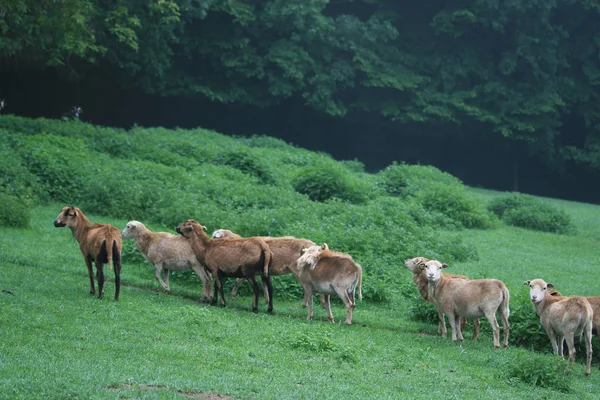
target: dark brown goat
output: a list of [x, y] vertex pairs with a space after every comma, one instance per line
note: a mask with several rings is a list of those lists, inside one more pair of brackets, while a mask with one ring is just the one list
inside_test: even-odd
[[189, 220], [177, 226], [176, 231], [189, 240], [193, 251], [200, 263], [206, 266], [213, 276], [215, 281], [214, 296], [211, 303], [216, 303], [220, 293], [222, 306], [226, 306], [222, 278], [227, 277], [245, 278], [251, 283], [254, 293], [252, 308], [254, 312], [258, 311], [259, 286], [254, 275], [259, 274], [263, 282], [267, 287], [269, 297], [268, 312], [272, 312], [273, 307], [272, 296], [272, 286], [269, 273], [272, 253], [267, 244], [261, 239], [255, 237], [232, 239], [213, 239], [206, 235], [202, 225], [193, 220]]
[[90, 281], [90, 294], [95, 294], [95, 288], [92, 261], [96, 266], [96, 275], [98, 282], [98, 299], [103, 297], [104, 276], [103, 269], [104, 264], [114, 265], [115, 281], [115, 295], [114, 299], [118, 301], [120, 290], [120, 274], [122, 265], [121, 260], [122, 246], [120, 229], [108, 224], [92, 224], [78, 207], [65, 206], [54, 221], [54, 226], [58, 228], [65, 227], [69, 227], [74, 237], [78, 242], [87, 267]]

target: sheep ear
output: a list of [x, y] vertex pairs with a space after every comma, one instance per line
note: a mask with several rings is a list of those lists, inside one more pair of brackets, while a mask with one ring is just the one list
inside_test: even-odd
[[446, 265], [445, 263], [440, 266], [443, 268], [448, 268], [449, 267], [447, 263]]
[[329, 248], [327, 244], [327, 243], [324, 242], [321, 247], [322, 250], [328, 250]]
[[554, 288], [554, 285], [550, 283], [547, 283], [547, 288]]
[[531, 282], [532, 281], [528, 280], [524, 282], [524, 286], [525, 285], [529, 286]]
[[222, 236], [222, 234], [220, 233], [214, 233], [213, 236], [213, 238], [221, 238]]
[[203, 230], [206, 231], [208, 230], [206, 226], [202, 225]]
[[419, 265], [418, 263], [418, 268], [420, 268], [422, 270], [426, 267], [425, 263], [420, 263]]

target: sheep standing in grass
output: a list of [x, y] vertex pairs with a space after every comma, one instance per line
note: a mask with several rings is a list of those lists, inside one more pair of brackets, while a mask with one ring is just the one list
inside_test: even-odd
[[592, 354], [592, 347], [591, 343], [593, 310], [590, 304], [584, 297], [576, 296], [565, 297], [560, 295], [554, 297], [548, 293], [548, 288], [554, 287], [551, 283], [547, 283], [541, 279], [523, 282], [530, 287], [530, 298], [534, 305], [537, 314], [549, 337], [554, 353], [563, 356], [563, 340], [566, 340], [569, 351], [569, 362], [571, 367], [575, 358], [574, 336], [583, 334], [586, 348], [586, 375], [590, 374]]
[[120, 290], [120, 275], [122, 266], [121, 259], [122, 248], [121, 235], [119, 229], [108, 224], [92, 224], [78, 207], [65, 206], [54, 221], [54, 226], [59, 228], [65, 226], [70, 228], [74, 237], [78, 242], [87, 267], [90, 281], [90, 294], [95, 294], [95, 288], [92, 261], [96, 266], [96, 272], [98, 283], [98, 298], [103, 298], [103, 293], [104, 280], [103, 265], [106, 263], [114, 265], [115, 283], [115, 295], [114, 299], [118, 301]]
[[144, 258], [154, 265], [156, 270], [156, 278], [166, 292], [170, 292], [169, 279], [169, 270], [179, 270], [193, 269], [203, 283], [203, 291], [200, 302], [209, 302], [212, 298], [212, 278], [207, 272], [204, 266], [199, 262], [191, 248], [189, 242], [186, 238], [166, 232], [153, 232], [146, 228], [145, 225], [138, 221], [129, 221], [122, 232], [122, 239], [133, 239], [138, 250], [142, 254]]
[[[296, 238], [291, 236], [279, 237], [267, 237], [259, 236], [269, 247], [273, 254], [270, 269], [270, 276], [278, 276], [293, 273], [298, 280], [299, 271], [296, 267], [297, 261], [302, 254], [302, 249], [315, 245], [315, 243], [306, 239]], [[241, 238], [241, 236], [236, 234], [229, 230], [223, 229], [219, 229], [212, 234], [212, 238]], [[238, 277], [231, 293], [231, 298], [236, 297], [239, 286], [244, 280]], [[263, 284], [263, 290], [266, 302], [269, 301], [267, 288]], [[307, 305], [305, 300], [303, 307]]]
[[[405, 261], [405, 267], [413, 273], [413, 280], [417, 286], [419, 293], [424, 300], [430, 303], [433, 303], [433, 299], [429, 298], [428, 289], [428, 281], [426, 271], [419, 266], [430, 260], [423, 257], [417, 257]], [[472, 340], [477, 340], [480, 326], [480, 322], [479, 318], [473, 318], [473, 323], [474, 327], [473, 331]], [[445, 326], [444, 321], [439, 320], [438, 333], [440, 335], [446, 336]], [[470, 279], [465, 276], [445, 273], [444, 276], [451, 279]], [[462, 317], [459, 324], [461, 332], [464, 331], [467, 320]]]
[[313, 293], [324, 294], [322, 303], [328, 314], [328, 321], [335, 323], [330, 304], [330, 296], [337, 294], [344, 303], [347, 313], [345, 324], [351, 324], [353, 311], [355, 307], [355, 296], [357, 286], [360, 301], [362, 298], [362, 269], [360, 265], [353, 261], [352, 256], [330, 250], [325, 242], [322, 246], [313, 245], [305, 249], [303, 255], [297, 260], [298, 276], [304, 288], [305, 298], [309, 307], [307, 319], [313, 320]]
[[241, 277], [249, 280], [254, 291], [252, 308], [254, 312], [258, 312], [258, 304], [259, 288], [255, 278], [256, 273], [260, 275], [263, 282], [267, 286], [269, 298], [268, 313], [273, 311], [272, 286], [269, 273], [272, 253], [267, 244], [262, 240], [258, 238], [224, 239], [215, 240], [206, 235], [202, 225], [193, 220], [188, 220], [177, 227], [176, 231], [189, 240], [192, 249], [199, 262], [204, 265], [212, 274], [215, 281], [215, 292], [212, 302], [216, 304], [220, 293], [222, 306], [226, 306], [223, 288], [222, 277]]
[[429, 283], [428, 288], [428, 295], [433, 301], [438, 311], [438, 315], [443, 324], [443, 334], [445, 329], [444, 315], [447, 315], [451, 326], [453, 341], [462, 341], [463, 337], [459, 328], [460, 324], [460, 318], [480, 318], [485, 316], [492, 325], [494, 348], [500, 348], [499, 327], [496, 317], [496, 311], [500, 316], [503, 324], [504, 336], [502, 347], [508, 347], [509, 326], [508, 322], [509, 312], [509, 293], [504, 283], [495, 279], [479, 279], [475, 280], [455, 279], [448, 279], [442, 272], [442, 268], [447, 268], [448, 264], [442, 264], [436, 260], [431, 260], [421, 265], [426, 271]]

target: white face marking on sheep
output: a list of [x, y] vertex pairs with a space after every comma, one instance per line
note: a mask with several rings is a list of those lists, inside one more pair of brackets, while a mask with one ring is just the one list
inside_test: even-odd
[[540, 279], [536, 279], [529, 282], [530, 292], [530, 298], [532, 302], [538, 303], [544, 300], [545, 296], [547, 292], [547, 288], [552, 286], [551, 284], [547, 284], [544, 280]]
[[425, 263], [425, 267], [427, 278], [430, 281], [438, 281], [441, 277], [442, 272], [442, 268], [446, 268], [447, 266], [446, 264], [442, 264], [438, 261], [434, 260], [432, 260]]
[[140, 226], [144, 225], [137, 221], [130, 221], [123, 230], [121, 234], [123, 239], [127, 239], [132, 238], [135, 236], [135, 232], [139, 230]]

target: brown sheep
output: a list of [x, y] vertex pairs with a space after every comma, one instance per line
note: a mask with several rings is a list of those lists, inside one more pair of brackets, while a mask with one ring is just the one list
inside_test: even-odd
[[[296, 263], [298, 259], [302, 254], [302, 249], [315, 245], [315, 243], [306, 239], [296, 238], [292, 236], [278, 237], [267, 237], [259, 236], [258, 238], [264, 240], [271, 250], [273, 254], [270, 269], [270, 276], [278, 276], [292, 273], [298, 279], [298, 271], [296, 267]], [[241, 238], [241, 236], [236, 234], [229, 230], [223, 229], [219, 229], [212, 234], [212, 238]], [[231, 292], [231, 298], [236, 297], [239, 286], [245, 279], [238, 278]], [[263, 284], [263, 290], [266, 302], [269, 301], [267, 288]], [[303, 307], [307, 306], [306, 302], [303, 302]]]
[[143, 256], [143, 257], [154, 265], [156, 270], [156, 278], [166, 292], [170, 292], [169, 279], [169, 271], [174, 270], [178, 271], [182, 270], [193, 269], [203, 283], [203, 293], [200, 300], [202, 302], [209, 302], [212, 298], [212, 278], [205, 268], [197, 259], [191, 248], [189, 241], [186, 238], [166, 232], [153, 232], [146, 228], [144, 224], [138, 221], [129, 221], [121, 234], [123, 239], [133, 239], [138, 250]]
[[78, 242], [87, 267], [90, 281], [90, 295], [95, 294], [95, 288], [92, 261], [96, 266], [96, 272], [98, 283], [98, 298], [103, 298], [103, 293], [104, 280], [103, 265], [106, 263], [114, 265], [115, 283], [115, 295], [114, 299], [118, 301], [120, 290], [120, 276], [122, 265], [121, 260], [122, 246], [120, 229], [108, 224], [92, 224], [78, 207], [65, 206], [54, 221], [54, 226], [59, 228], [65, 226], [70, 228], [74, 237]]
[[529, 281], [523, 283], [530, 287], [530, 298], [534, 305], [537, 314], [549, 337], [554, 353], [563, 356], [563, 340], [565, 340], [569, 349], [569, 365], [572, 366], [575, 358], [575, 352], [574, 339], [575, 335], [584, 335], [587, 356], [585, 374], [590, 375], [592, 352], [592, 347], [591, 343], [593, 310], [590, 304], [583, 296], [573, 296], [567, 297], [560, 295], [547, 295], [548, 289], [554, 287], [552, 283], [547, 283], [542, 279], [536, 279]]
[[[413, 273], [413, 279], [422, 298], [429, 303], [433, 303], [433, 300], [429, 298], [428, 291], [428, 281], [426, 271], [419, 266], [430, 260], [423, 257], [417, 257], [405, 261], [404, 266]], [[480, 322], [479, 318], [473, 318], [473, 329], [472, 340], [477, 341], [480, 326]], [[470, 279], [462, 275], [456, 275], [445, 273], [445, 277], [452, 279]], [[461, 332], [464, 331], [467, 321], [467, 320], [461, 317], [460, 326]], [[438, 334], [442, 336], [443, 322], [439, 320], [438, 330]]]
[[357, 285], [359, 299], [362, 300], [362, 269], [360, 265], [353, 261], [349, 255], [329, 250], [327, 244], [311, 246], [305, 250], [303, 255], [297, 260], [297, 266], [299, 273], [299, 279], [303, 286], [309, 309], [307, 319], [313, 320], [313, 293], [324, 294], [322, 304], [328, 312], [328, 321], [335, 323], [330, 304], [330, 296], [334, 294], [338, 295], [345, 305], [347, 313], [345, 324], [351, 324], [353, 311], [355, 307], [355, 297]]
[[[509, 326], [508, 322], [509, 312], [509, 293], [504, 283], [496, 279], [479, 279], [475, 280], [461, 279], [448, 279], [442, 272], [442, 268], [447, 268], [448, 264], [443, 264], [436, 260], [431, 260], [421, 265], [427, 272], [429, 296], [436, 306], [440, 320], [444, 321], [444, 315], [448, 316], [452, 331], [452, 341], [463, 341], [462, 332], [458, 329], [460, 317], [467, 318], [479, 318], [485, 315], [493, 329], [494, 348], [500, 348], [499, 327], [496, 317], [496, 311], [500, 316], [503, 324], [504, 336], [502, 347], [508, 347]], [[445, 336], [445, 323], [443, 323], [442, 335]]]
[[224, 239], [215, 240], [207, 236], [202, 225], [193, 220], [188, 220], [177, 227], [176, 231], [189, 240], [192, 248], [199, 262], [204, 265], [213, 275], [215, 282], [213, 304], [218, 302], [218, 297], [220, 293], [222, 306], [226, 305], [223, 288], [222, 277], [241, 277], [249, 280], [254, 291], [254, 296], [252, 307], [253, 312], [258, 312], [258, 304], [259, 288], [255, 278], [255, 274], [260, 274], [263, 282], [267, 287], [269, 296], [268, 313], [273, 311], [272, 286], [269, 273], [272, 253], [267, 244], [262, 240], [258, 238]]

